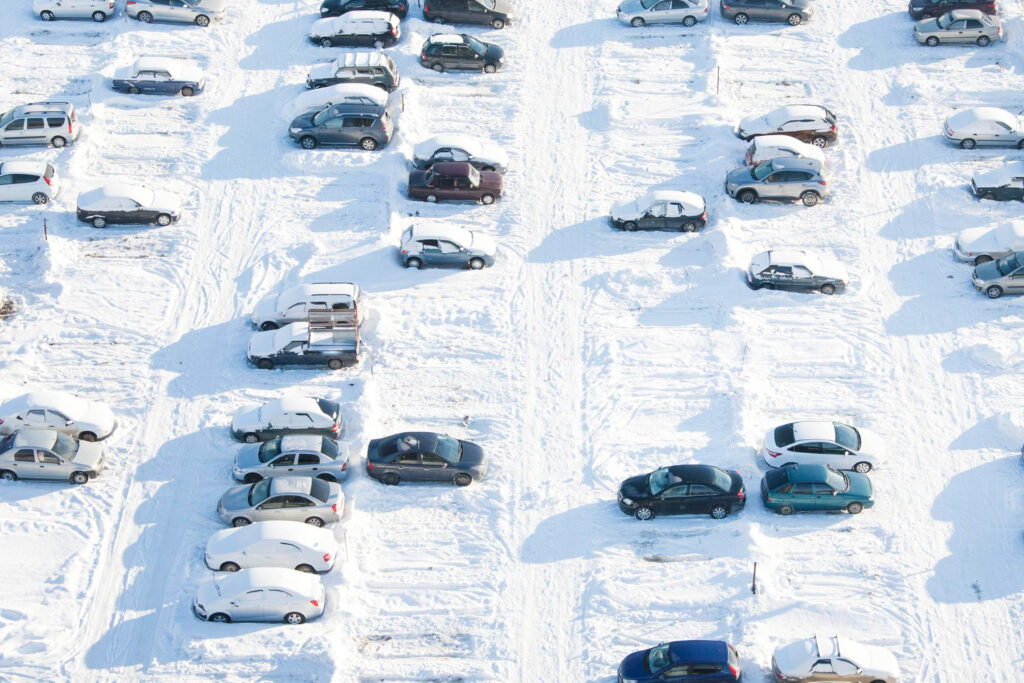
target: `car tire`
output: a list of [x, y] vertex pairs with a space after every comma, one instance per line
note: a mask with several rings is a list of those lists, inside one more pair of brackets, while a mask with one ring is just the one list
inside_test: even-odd
[[216, 623], [230, 623], [231, 621], [230, 617], [223, 613], [215, 613], [209, 617], [208, 621]]
[[974, 261], [974, 265], [980, 265], [984, 263], [990, 262], [994, 260], [991, 256], [986, 255], [982, 255], [977, 257]]
[[690, 16], [686, 16], [682, 21], [683, 27], [692, 27], [696, 25], [697, 21], [696, 17]]
[[1024, 138], [1017, 143], [1016, 147], [1019, 151], [1020, 150], [1024, 149]]
[[232, 527], [236, 527], [235, 528], [247, 526], [252, 522], [245, 518], [241, 517], [237, 517], [232, 520]]
[[291, 612], [286, 614], [284, 618], [284, 623], [292, 625], [302, 625], [305, 621], [305, 617], [301, 613], [295, 612]]
[[312, 566], [308, 564], [301, 564], [296, 566], [294, 570], [306, 573], [315, 574], [316, 572]]
[[55, 148], [62, 148], [67, 145], [67, 141], [64, 137], [60, 136], [55, 136], [51, 141], [52, 146]]
[[976, 44], [980, 47], [986, 47], [992, 43], [991, 39], [984, 35], [977, 38]]
[[696, 223], [692, 221], [687, 221], [682, 225], [681, 230], [683, 232], [692, 232], [696, 231], [697, 227]]
[[309, 150], [315, 149], [318, 145], [318, 141], [314, 137], [306, 135], [300, 138], [299, 142], [300, 146], [304, 149]]
[[489, 194], [483, 194], [480, 199], [481, 203], [485, 205], [490, 205], [494, 203], [494, 196]]
[[378, 50], [384, 49], [385, 45], [385, 44], [383, 40], [376, 40], [372, 43], [372, 47]]
[[849, 514], [858, 514], [862, 511], [864, 507], [862, 503], [858, 502], [853, 502], [848, 505], [846, 509]]
[[835, 284], [827, 283], [821, 286], [820, 291], [823, 294], [830, 296], [834, 295], [836, 291]]
[[141, 91], [138, 87], [134, 86], [129, 86], [127, 90], [128, 93], [131, 94], [136, 95], [141, 93]]
[[445, 19], [440, 16], [436, 16], [430, 20], [434, 23], [441, 24], [442, 24], [446, 23]]
[[330, 38], [322, 38], [319, 43], [321, 47], [330, 48], [334, 46], [334, 41]]
[[277, 323], [272, 321], [264, 321], [260, 326], [260, 331], [268, 331], [278, 329], [279, 327]]
[[782, 505], [777, 509], [777, 513], [784, 516], [788, 516], [793, 514], [794, 510], [793, 506], [787, 505]]
[[426, 195], [425, 200], [429, 203], [436, 203], [438, 200], [436, 195]]
[[259, 442], [259, 438], [257, 434], [253, 433], [244, 433], [242, 440], [245, 443], [255, 443]]
[[742, 203], [751, 204], [756, 203], [757, 199], [757, 194], [752, 190], [744, 190], [737, 194], [737, 199]]
[[323, 481], [330, 483], [336, 483], [336, 479], [333, 475], [327, 474], [322, 474], [317, 476], [317, 478]]
[[79, 434], [77, 438], [82, 441], [93, 442], [97, 441], [97, 437], [95, 433], [91, 431], [84, 431]]
[[44, 193], [38, 192], [33, 194], [31, 198], [33, 203], [39, 205], [45, 205], [49, 201], [49, 197]]
[[243, 482], [246, 484], [253, 484], [257, 483], [263, 479], [262, 475], [255, 473], [247, 473], [243, 478]]
[[313, 527], [324, 527], [324, 522], [321, 518], [313, 516], [315, 517], [310, 517], [303, 521]]
[[870, 463], [864, 461], [856, 463], [853, 467], [853, 471], [862, 474], [867, 474], [872, 468]]
[[153, 17], [150, 12], [143, 11], [138, 13], [137, 19], [144, 23], [152, 23]]
[[194, 19], [195, 24], [201, 27], [205, 27], [209, 26], [210, 22], [210, 18], [205, 15], [199, 15]]
[[640, 28], [644, 26], [646, 22], [642, 17], [635, 17], [631, 20], [630, 25], [635, 28]]
[[367, 137], [360, 140], [359, 147], [365, 151], [373, 151], [377, 149], [378, 145], [377, 141], [373, 138]]
[[818, 135], [812, 138], [812, 144], [816, 147], [824, 149], [828, 145], [828, 141], [826, 137]]
[[748, 280], [747, 283], [749, 288], [756, 291], [760, 289], [765, 285], [761, 282], [752, 282]]
[[195, 95], [195, 91], [192, 87], [188, 86], [183, 86], [180, 91], [181, 96], [186, 97], [191, 97]]
[[987, 192], [982, 195], [981, 199], [990, 200], [995, 200], [996, 198], [995, 194], [991, 192]]
[[266, 358], [258, 359], [257, 368], [265, 370], [270, 370], [274, 368], [274, 364], [272, 360]]
[[236, 563], [232, 562], [225, 562], [219, 567], [220, 571], [229, 572], [237, 572], [240, 570], [240, 566]]
[[52, 21], [55, 19], [55, 15], [51, 11], [45, 10], [40, 13], [40, 18], [44, 21]]
[[471, 258], [468, 263], [469, 268], [473, 270], [479, 270], [484, 268], [486, 264], [483, 259], [477, 258]]
[[795, 13], [791, 13], [787, 18], [787, 22], [792, 26], [798, 26], [802, 21], [802, 15]]
[[91, 16], [94, 21], [98, 23], [101, 23], [106, 20], [107, 16], [104, 12], [96, 11]]
[[413, 257], [406, 260], [404, 266], [407, 268], [413, 268], [418, 269], [422, 268], [423, 263], [421, 259]]
[[460, 473], [455, 476], [453, 480], [455, 485], [462, 487], [468, 486], [473, 482], [471, 475], [464, 473]]
[[496, 172], [496, 168], [495, 167], [490, 165], [485, 165], [487, 166], [483, 166], [480, 170], [486, 172]]
[[740, 25], [746, 25], [749, 21], [749, 17], [744, 13], [739, 13], [734, 16], [733, 20], [735, 24]]
[[70, 481], [74, 484], [78, 485], [82, 485], [88, 483], [89, 479], [88, 473], [83, 472], [79, 471], [77, 472], [73, 472], [70, 477]]
[[172, 217], [167, 214], [159, 214], [156, 218], [156, 223], [161, 226], [166, 227], [172, 223]]
[[17, 481], [17, 475], [13, 471], [7, 470], [0, 470], [0, 480], [11, 481]]
[[723, 505], [716, 505], [711, 508], [709, 512], [709, 516], [713, 519], [719, 520], [723, 519], [727, 516], [729, 511], [727, 507]]
[[939, 40], [936, 36], [931, 36], [926, 39], [925, 44], [930, 47], [934, 47], [939, 45]]
[[623, 230], [632, 232], [637, 230], [638, 226], [636, 222], [628, 221], [623, 224]]
[[400, 478], [398, 474], [393, 472], [388, 472], [381, 476], [382, 483], [389, 486], [396, 486], [400, 483]]
[[505, 26], [505, 21], [499, 18], [496, 18], [491, 21], [491, 27], [497, 30], [502, 30]]
[[807, 191], [802, 194], [800, 198], [803, 205], [808, 207], [812, 207], [818, 204], [820, 200], [820, 196], [815, 192], [811, 191]]
[[444, 65], [440, 63], [435, 63], [431, 65], [431, 69], [436, 72], [441, 73], [443, 73], [445, 69]]
[[986, 288], [986, 295], [991, 299], [996, 299], [1001, 297], [1004, 293], [1001, 287], [994, 285]]
[[327, 364], [328, 368], [332, 370], [338, 370], [342, 368], [344, 363], [339, 359], [335, 358], [329, 360]]
[[653, 509], [647, 506], [639, 506], [634, 512], [634, 517], [639, 521], [647, 521], [654, 518], [654, 513]]
[[497, 65], [493, 64], [485, 64], [483, 68], [483, 73], [494, 74], [497, 70]]
[[961, 140], [959, 144], [962, 149], [970, 150], [976, 148], [976, 141], [971, 138], [966, 138]]

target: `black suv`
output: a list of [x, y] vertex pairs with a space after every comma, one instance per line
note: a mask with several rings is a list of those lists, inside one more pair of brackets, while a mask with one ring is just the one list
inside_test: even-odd
[[507, 0], [424, 0], [423, 13], [425, 19], [438, 23], [460, 23], [489, 25], [496, 29], [501, 29], [512, 20], [511, 6]]
[[484, 42], [466, 34], [434, 34], [425, 41], [420, 56], [421, 65], [439, 72], [447, 70], [481, 70], [487, 73], [493, 73], [502, 66], [504, 55], [503, 49], [495, 45]]
[[409, 5], [408, 0], [324, 0], [320, 8], [321, 18], [336, 17], [350, 11], [361, 10], [385, 11], [397, 15], [401, 20], [406, 17]]
[[938, 17], [950, 11], [964, 9], [974, 9], [990, 15], [995, 15], [997, 11], [995, 0], [910, 0], [908, 7], [908, 13], [913, 20]]

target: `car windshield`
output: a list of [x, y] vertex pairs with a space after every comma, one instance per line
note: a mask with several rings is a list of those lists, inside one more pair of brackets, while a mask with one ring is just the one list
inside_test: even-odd
[[841, 492], [847, 491], [849, 487], [849, 479], [845, 474], [829, 469], [827, 472], [827, 483], [835, 490]]
[[436, 454], [447, 462], [453, 463], [460, 461], [462, 450], [461, 445], [458, 440], [447, 436], [439, 436], [436, 450]]
[[953, 17], [952, 13], [948, 13], [941, 16], [937, 19], [938, 26], [943, 29], [947, 29], [952, 22], [953, 21]]
[[4, 126], [13, 119], [14, 110], [13, 109], [4, 113], [2, 117], [0, 117], [0, 127]]
[[662, 644], [650, 649], [645, 656], [645, 665], [649, 673], [656, 673], [671, 665], [671, 660], [669, 648], [669, 644]]
[[480, 186], [480, 175], [478, 170], [474, 167], [470, 166], [467, 176], [472, 186]]
[[999, 260], [996, 264], [1001, 275], [1005, 276], [1019, 268], [1020, 266], [1017, 253], [1014, 253]]
[[641, 0], [641, 4], [644, 9], [649, 9], [658, 2], [661, 0]]
[[793, 425], [792, 422], [778, 427], [774, 431], [774, 439], [777, 446], [784, 447], [792, 444], [795, 440]]
[[57, 454], [66, 459], [73, 459], [77, 451], [77, 447], [74, 439], [63, 433], [57, 433], [52, 449]]
[[836, 441], [842, 446], [850, 451], [858, 451], [861, 446], [861, 439], [860, 435], [856, 429], [847, 425], [838, 423], [834, 423], [836, 435]]
[[770, 174], [774, 170], [770, 161], [766, 161], [759, 164], [753, 168], [751, 172], [754, 178], [758, 180], [761, 180]]
[[729, 492], [732, 487], [732, 477], [726, 472], [715, 467], [712, 468], [713, 478], [713, 485], [722, 491]]
[[334, 440], [327, 437], [322, 437], [321, 453], [333, 459], [338, 455], [338, 448], [337, 444]]
[[479, 4], [489, 10], [495, 10], [495, 4], [494, 0], [476, 0]]
[[650, 474], [649, 483], [649, 487], [652, 494], [657, 495], [669, 486], [682, 481], [679, 477], [675, 475], [667, 468], [662, 468]]
[[269, 488], [273, 478], [267, 478], [258, 482], [251, 487], [248, 498], [249, 505], [254, 506], [264, 501], [269, 495]]
[[318, 126], [324, 124], [325, 122], [334, 118], [330, 104], [328, 106], [316, 113], [312, 119], [312, 124]]
[[266, 463], [278, 456], [281, 452], [281, 439], [279, 438], [266, 442], [260, 446], [258, 456], [260, 463]]
[[435, 176], [433, 169], [426, 172], [424, 178], [424, 182], [427, 186], [431, 186], [433, 184]]
[[484, 43], [472, 36], [467, 36], [466, 43], [475, 53], [484, 57], [487, 51], [487, 47]]

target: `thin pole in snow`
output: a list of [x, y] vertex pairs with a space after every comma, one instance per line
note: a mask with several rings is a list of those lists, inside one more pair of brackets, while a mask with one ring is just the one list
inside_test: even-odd
[[47, 224], [45, 217], [43, 222], [44, 234], [44, 241], [48, 241], [48, 237]]
[[720, 66], [716, 66], [716, 96], [718, 96], [720, 92]]
[[752, 581], [751, 590], [752, 594], [756, 594], [757, 587], [756, 578], [757, 566], [757, 562], [754, 562], [753, 569], [753, 577]]

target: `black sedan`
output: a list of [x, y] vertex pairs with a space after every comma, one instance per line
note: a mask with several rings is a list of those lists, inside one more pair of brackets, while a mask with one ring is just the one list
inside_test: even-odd
[[388, 485], [396, 485], [403, 481], [450, 481], [460, 486], [467, 486], [485, 475], [487, 467], [484, 451], [477, 444], [430, 432], [406, 432], [379, 439], [370, 440], [367, 451], [366, 470], [369, 476]]
[[139, 59], [130, 67], [120, 70], [112, 80], [113, 90], [134, 94], [152, 94], [192, 96], [203, 91], [205, 87], [205, 75], [196, 63], [188, 60], [158, 57], [144, 57]]
[[408, 0], [324, 0], [321, 5], [320, 12], [322, 18], [335, 17], [351, 11], [362, 10], [372, 10], [390, 12], [402, 19], [406, 17], [409, 7]]
[[1018, 161], [1013, 161], [998, 169], [977, 174], [972, 178], [971, 185], [972, 194], [981, 199], [1024, 201], [1024, 162]]
[[745, 491], [742, 479], [738, 472], [729, 472], [709, 465], [678, 465], [659, 469], [651, 473], [630, 478], [621, 483], [617, 498], [620, 509], [626, 514], [634, 516], [639, 520], [648, 520], [658, 515], [685, 514], [707, 514], [715, 519], [721, 519], [745, 505]]

